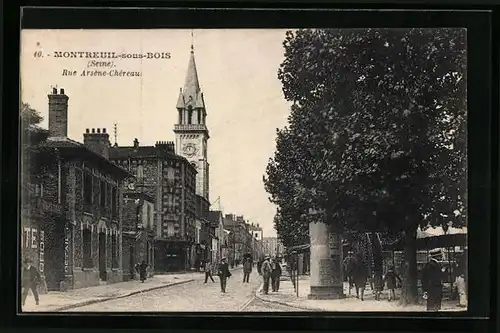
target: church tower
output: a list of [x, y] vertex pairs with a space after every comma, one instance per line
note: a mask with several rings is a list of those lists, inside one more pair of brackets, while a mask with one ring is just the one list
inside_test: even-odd
[[207, 152], [207, 145], [209, 137], [209, 133], [206, 124], [206, 118], [207, 114], [203, 94], [200, 88], [196, 66], [193, 45], [191, 45], [191, 51], [184, 86], [180, 91], [176, 107], [178, 112], [178, 120], [174, 127], [174, 131], [176, 139], [176, 154], [180, 155], [186, 158], [197, 170], [196, 183], [196, 194], [202, 196], [208, 201], [209, 199], [209, 166]]

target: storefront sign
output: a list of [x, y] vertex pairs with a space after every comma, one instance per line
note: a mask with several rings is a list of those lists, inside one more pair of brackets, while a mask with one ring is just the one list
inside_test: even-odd
[[69, 238], [68, 240], [69, 229], [67, 226], [66, 229], [64, 243], [64, 271], [67, 275], [68, 272], [69, 260]]
[[40, 236], [39, 255], [39, 270], [42, 275], [44, 272], [44, 232], [42, 229], [40, 232]]

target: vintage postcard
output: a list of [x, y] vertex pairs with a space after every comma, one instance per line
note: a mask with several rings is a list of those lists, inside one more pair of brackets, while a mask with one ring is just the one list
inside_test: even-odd
[[354, 311], [358, 312], [467, 311], [467, 98], [467, 31], [463, 29], [290, 29], [21, 30], [21, 199], [19, 296], [23, 312], [187, 312]]

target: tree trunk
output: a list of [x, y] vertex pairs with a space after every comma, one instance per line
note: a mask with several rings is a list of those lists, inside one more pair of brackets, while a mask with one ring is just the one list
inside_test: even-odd
[[418, 289], [417, 284], [418, 276], [416, 255], [417, 251], [416, 242], [416, 236], [417, 234], [416, 229], [408, 231], [403, 231], [404, 249], [404, 260], [402, 276], [403, 283], [401, 296], [400, 303], [403, 305], [407, 305], [418, 304]]
[[343, 298], [343, 286], [342, 267], [341, 263], [342, 259], [342, 254], [341, 235], [333, 231], [330, 226], [322, 222], [311, 222], [309, 225], [309, 232], [311, 245], [310, 252], [310, 294], [307, 296], [311, 299], [336, 299]]

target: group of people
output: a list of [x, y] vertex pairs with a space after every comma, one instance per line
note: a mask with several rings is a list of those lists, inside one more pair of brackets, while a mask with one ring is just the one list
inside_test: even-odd
[[272, 292], [278, 292], [280, 285], [280, 280], [282, 273], [282, 269], [278, 258], [274, 258], [271, 260], [270, 256], [265, 256], [264, 260], [258, 265], [259, 273], [263, 278], [263, 293], [268, 295], [269, 291], [269, 285], [271, 281]]
[[[219, 277], [220, 281], [221, 292], [224, 293], [226, 292], [227, 281], [232, 275], [229, 269], [229, 265], [226, 257], [222, 257], [220, 262], [217, 266], [217, 276]], [[216, 282], [213, 278], [214, 265], [210, 261], [206, 261], [204, 264], [205, 281], [203, 282], [206, 284], [209, 278], [214, 284]]]
[[[263, 292], [268, 295], [270, 283], [273, 292], [279, 292], [280, 278], [282, 274], [281, 264], [277, 258], [272, 259], [267, 255], [263, 260], [258, 262], [257, 266], [259, 275], [261, 275], [263, 279]], [[220, 263], [215, 267], [209, 260], [204, 263], [205, 283], [207, 283], [209, 279], [214, 283], [213, 272], [216, 271], [220, 281], [221, 292], [224, 293], [226, 292], [227, 281], [232, 275], [229, 269], [229, 265], [226, 257], [222, 257]], [[250, 277], [253, 267], [253, 261], [250, 257], [243, 260], [243, 283], [249, 283]]]
[[[443, 285], [443, 274], [446, 268], [442, 268], [439, 261], [442, 254], [440, 250], [434, 250], [429, 253], [429, 260], [423, 268], [421, 276], [421, 281], [423, 293], [423, 297], [426, 301], [427, 311], [437, 311], [441, 310]], [[349, 252], [343, 263], [344, 267], [344, 271], [349, 285], [349, 296], [353, 287], [356, 289], [356, 297], [363, 301], [365, 288], [369, 279], [369, 268], [363, 261], [360, 255]], [[396, 299], [395, 289], [402, 287], [402, 280], [396, 272], [394, 266], [390, 266], [385, 275], [377, 274], [370, 282], [375, 295], [375, 300], [380, 300], [380, 296], [386, 284], [389, 293], [388, 302]], [[466, 307], [467, 301], [465, 276], [462, 271], [455, 279], [454, 285], [458, 294], [460, 307]]]

